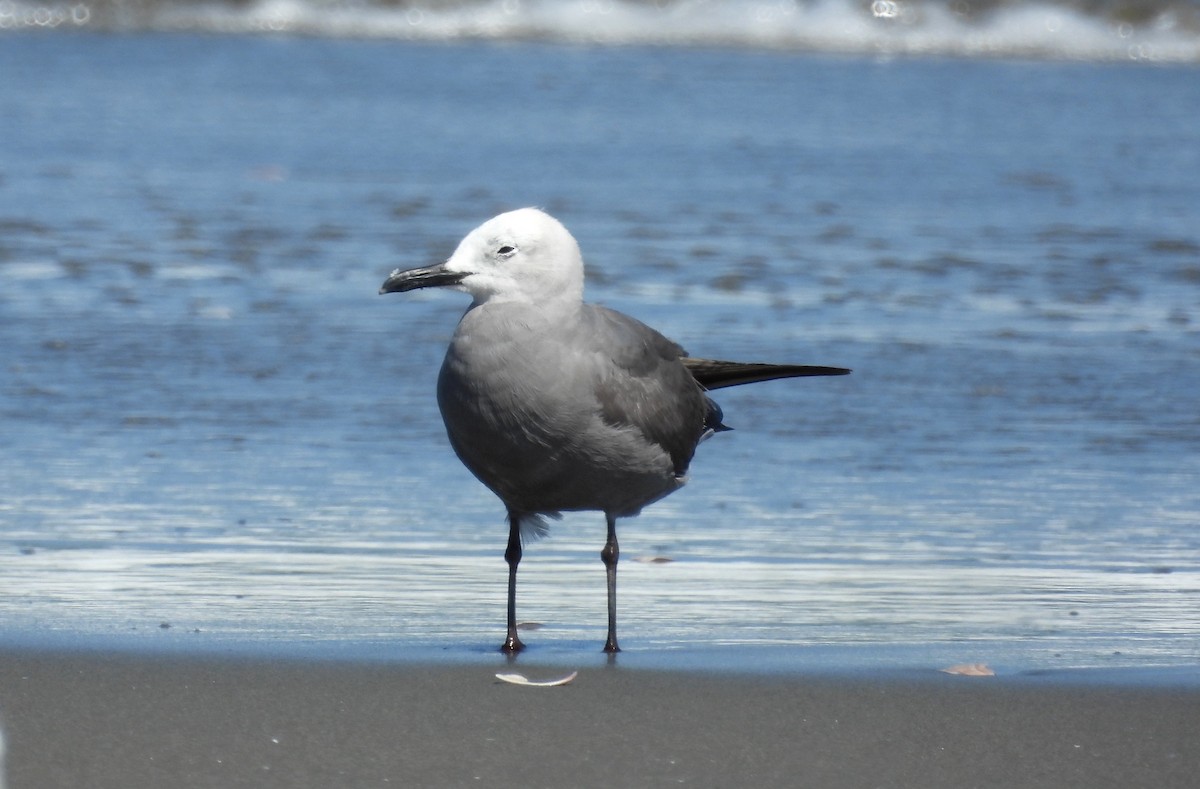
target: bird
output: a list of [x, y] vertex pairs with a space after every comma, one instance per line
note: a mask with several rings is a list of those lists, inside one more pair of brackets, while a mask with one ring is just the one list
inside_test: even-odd
[[450, 340], [437, 380], [437, 401], [451, 447], [466, 468], [500, 499], [507, 511], [508, 539], [504, 555], [508, 568], [506, 636], [500, 650], [513, 656], [525, 647], [518, 634], [516, 612], [517, 573], [525, 545], [548, 532], [547, 518], [558, 519], [564, 511], [604, 512], [608, 533], [600, 555], [606, 571], [608, 610], [606, 653], [619, 653], [616, 621], [617, 519], [637, 516], [643, 508], [683, 487], [698, 443], [726, 429], [721, 408], [707, 394], [714, 389], [782, 378], [846, 375], [850, 369], [826, 366], [732, 362], [689, 357], [682, 347], [632, 316], [584, 301], [584, 263], [578, 242], [561, 222], [537, 208], [523, 208], [497, 215], [468, 233], [444, 263], [390, 272], [378, 293], [401, 293], [423, 288], [450, 288], [467, 293], [472, 300]]

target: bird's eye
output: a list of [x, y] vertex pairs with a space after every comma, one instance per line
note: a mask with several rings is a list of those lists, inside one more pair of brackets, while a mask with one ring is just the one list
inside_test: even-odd
[[497, 256], [501, 258], [509, 258], [517, 252], [517, 247], [510, 245], [503, 245], [497, 249]]

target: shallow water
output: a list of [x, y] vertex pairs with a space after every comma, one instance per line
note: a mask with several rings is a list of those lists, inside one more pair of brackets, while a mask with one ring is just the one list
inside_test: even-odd
[[[703, 356], [852, 366], [854, 375], [723, 390], [718, 397], [734, 430], [701, 446], [687, 488], [622, 525], [621, 642], [630, 654], [692, 654], [715, 642], [748, 664], [784, 649], [787, 661], [922, 665], [982, 660], [1017, 669], [1196, 665], [1200, 656], [1200, 329], [1200, 96], [1194, 68], [949, 60], [868, 60], [758, 52], [481, 44], [450, 45], [298, 39], [58, 34], [3, 37], [0, 115], [13, 132], [0, 143], [0, 576], [3, 637], [195, 648], [478, 654], [499, 644], [504, 610], [503, 509], [452, 457], [432, 396], [439, 359], [465, 300], [456, 294], [375, 295], [388, 270], [445, 257], [468, 229], [500, 210], [537, 203], [559, 216], [579, 238], [589, 267], [588, 297], [637, 315]], [[519, 615], [544, 625], [526, 639], [545, 655], [591, 655], [603, 641], [602, 517], [572, 513], [522, 563]]]

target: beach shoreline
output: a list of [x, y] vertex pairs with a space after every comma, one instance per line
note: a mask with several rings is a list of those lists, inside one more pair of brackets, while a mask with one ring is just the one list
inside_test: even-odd
[[[569, 686], [524, 688], [499, 682], [496, 666], [293, 660], [240, 656], [149, 655], [130, 652], [0, 649], [0, 714], [6, 743], [8, 786], [176, 787], [457, 786], [741, 785], [838, 786], [1190, 786], [1200, 768], [1200, 687], [1033, 682], [1021, 677], [962, 677], [931, 672], [914, 676], [744, 675], [627, 669], [617, 665], [584, 669]], [[511, 669], [541, 680], [569, 673], [551, 667], [518, 665]]]

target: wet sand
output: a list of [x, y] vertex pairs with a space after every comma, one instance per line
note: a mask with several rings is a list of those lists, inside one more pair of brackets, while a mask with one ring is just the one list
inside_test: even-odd
[[[260, 659], [0, 650], [0, 710], [6, 742], [8, 789], [79, 786], [136, 789], [153, 787], [582, 786], [660, 786], [966, 787], [973, 786], [1069, 787], [1194, 786], [1200, 768], [1200, 688], [1061, 684], [1001, 677], [971, 678], [935, 674], [900, 677], [754, 677], [626, 670], [618, 667], [584, 670], [569, 687], [525, 688], [500, 683], [493, 667], [278, 661]], [[529, 668], [534, 679], [567, 672]]]

